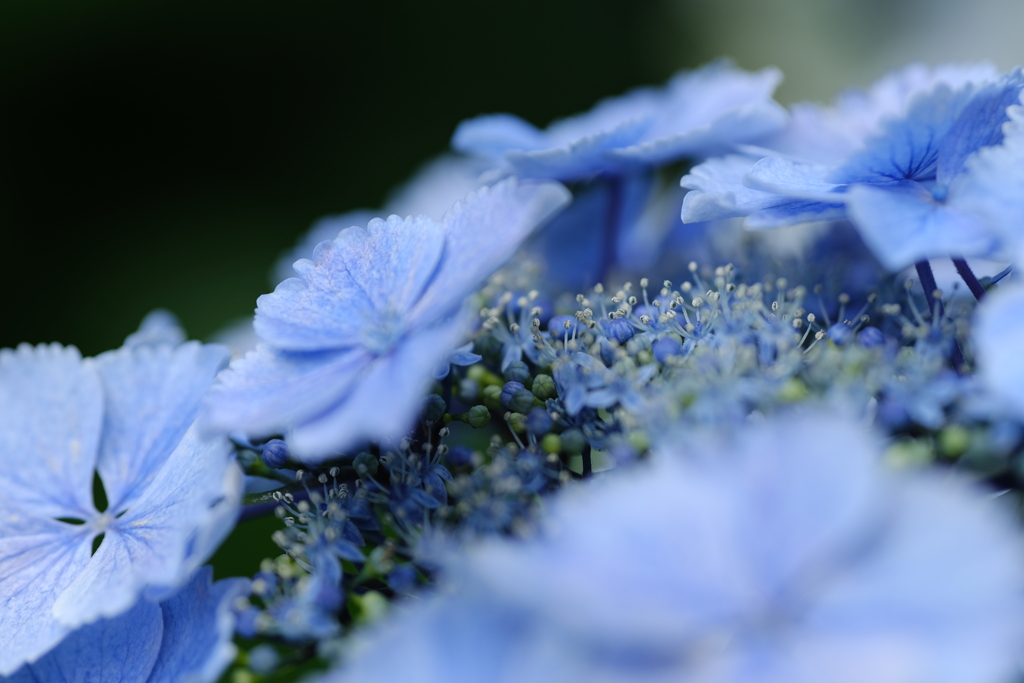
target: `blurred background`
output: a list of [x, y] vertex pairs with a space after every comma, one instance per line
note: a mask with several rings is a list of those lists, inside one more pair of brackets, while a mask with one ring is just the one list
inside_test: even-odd
[[991, 59], [1004, 69], [1024, 61], [1024, 3], [1015, 0], [627, 0], [406, 1], [330, 2], [315, 0], [189, 0], [137, 2], [126, 0], [5, 0], [0, 13], [0, 348], [24, 341], [73, 343], [90, 355], [118, 345], [148, 310], [163, 306], [177, 313], [192, 336], [204, 339], [231, 320], [250, 315], [275, 258], [321, 215], [377, 205], [421, 163], [443, 150], [458, 121], [483, 112], [512, 111], [538, 124], [589, 108], [596, 100], [727, 54], [751, 70], [774, 63], [787, 74], [779, 100], [828, 99], [842, 87], [867, 85], [887, 70], [911, 60], [937, 61]]

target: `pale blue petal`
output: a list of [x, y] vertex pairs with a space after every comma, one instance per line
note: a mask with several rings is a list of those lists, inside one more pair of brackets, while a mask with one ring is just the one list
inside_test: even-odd
[[177, 346], [186, 341], [187, 337], [176, 316], [167, 310], [157, 309], [148, 314], [143, 320], [138, 330], [127, 337], [124, 342], [123, 347], [131, 347], [145, 345], [166, 345]]
[[338, 402], [359, 379], [373, 357], [360, 348], [341, 351], [295, 354], [276, 353], [263, 344], [244, 358], [233, 362], [228, 370], [221, 373], [218, 383], [211, 388], [207, 400], [207, 410], [202, 419], [206, 429], [225, 431], [239, 430], [253, 437], [265, 437], [284, 432], [313, 415], [319, 414]]
[[778, 157], [767, 157], [758, 161], [743, 178], [743, 184], [754, 190], [797, 198], [830, 203], [841, 203], [843, 199], [841, 194], [846, 187], [829, 182], [827, 178], [829, 171], [827, 167], [786, 160]]
[[1024, 84], [1024, 75], [1019, 68], [996, 82], [979, 89], [965, 106], [941, 143], [939, 149], [937, 180], [940, 187], [948, 187], [963, 170], [965, 161], [981, 148], [999, 144], [1003, 138], [1003, 124], [1009, 120], [1007, 113], [1008, 107], [1017, 104]]
[[236, 649], [232, 642], [234, 619], [231, 603], [237, 598], [249, 592], [249, 582], [245, 579], [226, 579], [212, 584], [212, 567], [207, 566], [197, 571], [191, 581], [174, 596], [159, 605], [163, 615], [164, 630], [160, 652], [147, 683], [214, 683], [234, 658]]
[[310, 462], [318, 461], [330, 455], [340, 453], [366, 440], [383, 441], [397, 439], [406, 434], [422, 406], [422, 401], [432, 381], [434, 368], [448, 357], [454, 348], [464, 340], [470, 329], [470, 315], [460, 315], [433, 328], [411, 335], [389, 354], [376, 359], [361, 372], [359, 380], [337, 404], [305, 420], [287, 434], [287, 442], [293, 455]]
[[476, 156], [501, 158], [507, 150], [533, 150], [543, 148], [546, 143], [543, 133], [532, 125], [518, 117], [508, 114], [490, 114], [463, 121], [457, 126], [451, 141], [452, 147], [459, 151]]
[[527, 249], [533, 258], [544, 265], [544, 281], [551, 286], [571, 291], [576, 291], [600, 279], [599, 273], [602, 243], [598, 236], [600, 228], [607, 220], [610, 204], [607, 183], [594, 183], [589, 188], [579, 191], [569, 206], [560, 212], [531, 239]]
[[332, 241], [346, 228], [354, 226], [359, 227], [365, 226], [370, 220], [377, 216], [378, 212], [367, 209], [359, 209], [335, 216], [327, 216], [316, 221], [306, 234], [299, 240], [298, 244], [280, 257], [273, 268], [271, 276], [271, 284], [275, 285], [289, 278], [296, 277], [297, 273], [292, 267], [299, 259], [311, 259], [316, 246], [325, 241]]
[[188, 578], [186, 569], [196, 562], [188, 556], [191, 538], [212, 518], [222, 513], [214, 506], [230, 493], [236, 497], [230, 501], [233, 506], [240, 506], [240, 489], [236, 492], [227, 491], [225, 471], [235, 466], [231, 459], [231, 447], [225, 438], [201, 439], [193, 426], [140, 497], [121, 517], [111, 521], [101, 544], [86, 568], [54, 603], [53, 614], [58, 621], [69, 626], [77, 626], [102, 617], [112, 617], [130, 608], [147, 586], [163, 587], [180, 585]]
[[564, 181], [582, 180], [609, 170], [619, 171], [622, 163], [611, 160], [607, 153], [614, 149], [634, 145], [649, 125], [649, 118], [622, 120], [609, 129], [591, 133], [577, 139], [566, 141], [563, 145], [535, 151], [523, 151], [517, 150], [506, 153], [506, 159], [520, 178], [553, 179]]
[[1010, 405], [1012, 410], [1020, 419], [1024, 419], [1024, 356], [1021, 352], [1024, 347], [1024, 287], [1018, 285], [1000, 286], [998, 290], [990, 293], [978, 308], [974, 322], [972, 337], [976, 349], [978, 372], [987, 386]]
[[127, 613], [115, 619], [101, 621], [86, 626], [70, 635], [56, 648], [40, 660], [23, 668], [11, 677], [2, 680], [12, 683], [146, 683], [157, 659], [162, 636], [166, 636], [160, 607], [144, 600]]
[[74, 526], [51, 520], [38, 520], [26, 529], [21, 521], [15, 520], [22, 528], [16, 530], [25, 535], [12, 535], [16, 532], [5, 522], [0, 543], [0, 644], [0, 676], [12, 673], [27, 661], [34, 661], [58, 643], [71, 630], [56, 622], [50, 612], [58, 596], [82, 570], [90, 559], [92, 534], [82, 526]]
[[384, 207], [386, 213], [402, 216], [415, 215], [425, 215], [437, 221], [459, 200], [481, 186], [481, 176], [491, 167], [487, 162], [477, 159], [444, 154], [423, 165], [407, 183], [395, 189], [390, 195]]
[[445, 246], [435, 276], [408, 317], [408, 329], [414, 329], [451, 315], [480, 284], [510, 258], [523, 241], [538, 227], [568, 203], [571, 197], [567, 189], [556, 183], [521, 183], [512, 178], [488, 188], [482, 188], [455, 205], [442, 219], [445, 232]]
[[181, 568], [181, 574], [191, 574], [209, 559], [233, 530], [237, 523], [242, 510], [241, 502], [245, 492], [244, 486], [245, 476], [238, 464], [232, 461], [227, 467], [222, 478], [222, 496], [212, 502], [205, 517], [187, 543], [185, 560]]
[[449, 363], [460, 366], [467, 366], [475, 364], [482, 360], [482, 356], [473, 352], [473, 343], [471, 342], [457, 348], [451, 355]]
[[106, 405], [97, 469], [103, 482], [110, 508], [117, 515], [136, 500], [181, 440], [198, 413], [202, 398], [216, 375], [227, 364], [228, 352], [224, 347], [190, 342], [177, 347], [166, 345], [139, 345], [105, 353], [95, 359], [103, 383]]
[[909, 180], [929, 180], [935, 178], [940, 144], [969, 99], [972, 91], [968, 87], [954, 92], [948, 86], [940, 85], [934, 91], [916, 97], [905, 117], [888, 121], [879, 133], [867, 141], [863, 149], [847, 159], [843, 165], [832, 173], [829, 180], [838, 184], [868, 183], [883, 184]]
[[926, 191], [909, 189], [886, 189], [868, 186], [856, 186], [848, 192], [847, 210], [865, 242], [882, 264], [891, 271], [897, 271], [923, 259], [953, 255], [978, 256], [990, 254], [998, 243], [998, 236], [987, 229], [986, 224], [975, 215], [936, 203]]
[[101, 384], [93, 364], [82, 360], [77, 349], [56, 345], [32, 347], [24, 343], [15, 350], [0, 350], [0, 520], [11, 514], [86, 519], [96, 516], [92, 495], [92, 485], [102, 422], [103, 396]]

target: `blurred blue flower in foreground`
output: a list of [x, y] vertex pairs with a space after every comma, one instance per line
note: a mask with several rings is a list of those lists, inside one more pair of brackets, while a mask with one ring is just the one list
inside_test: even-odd
[[7, 674], [45, 654], [74, 628], [128, 611], [144, 592], [160, 597], [186, 580], [191, 571], [207, 558], [234, 524], [241, 496], [241, 473], [232, 460], [227, 439], [203, 439], [191, 425], [200, 408], [200, 399], [228, 358], [225, 348], [194, 343], [176, 344], [182, 334], [159, 315], [150, 318], [121, 348], [84, 361], [74, 347], [24, 345], [0, 352], [0, 601], [0, 674]]
[[770, 68], [754, 73], [744, 72], [721, 60], [696, 70], [678, 73], [664, 88], [641, 88], [601, 102], [588, 112], [553, 123], [543, 131], [510, 114], [485, 115], [460, 123], [451, 141], [454, 148], [467, 154], [492, 159], [520, 177], [574, 181], [598, 175], [616, 175], [686, 157], [703, 156], [732, 149], [736, 144], [754, 142], [784, 126], [787, 116], [785, 110], [770, 98], [782, 77], [777, 69]]
[[751, 426], [730, 437], [692, 437], [683, 453], [677, 440], [651, 465], [604, 478], [555, 500], [541, 538], [532, 542], [490, 541], [470, 552], [447, 593], [406, 609], [358, 643], [343, 669], [327, 677], [328, 681], [674, 681], [806, 683], [864, 681], [949, 683], [1004, 680], [1016, 670], [1024, 622], [1024, 569], [1011, 513], [963, 479], [934, 471], [892, 472], [880, 465], [879, 445], [859, 426], [832, 416], [808, 415]]
[[[849, 141], [840, 135], [836, 144], [829, 143], [832, 129], [808, 136], [807, 125], [797, 131], [802, 143], [779, 144], [790, 154], [758, 149], [760, 157], [731, 156], [712, 160], [693, 169], [681, 182], [694, 190], [684, 198], [683, 219], [688, 222], [747, 215], [747, 226], [758, 228], [849, 217], [880, 261], [893, 271], [935, 256], [994, 256], [1019, 240], [1019, 219], [1024, 213], [1024, 201], [1016, 190], [1024, 155], [1016, 104], [1024, 84], [1024, 76], [1017, 70], [991, 82], [962, 84], [964, 77], [950, 84], [939, 82], [927, 92], [913, 91], [904, 115], [880, 119], [877, 130], [842, 154], [834, 153]], [[817, 156], [807, 148], [818, 139], [823, 149]]]
[[1001, 287], [981, 304], [976, 312], [972, 337], [976, 348], [978, 374], [986, 385], [999, 397], [1009, 404], [1009, 412], [1024, 420], [1024, 337], [1024, 288], [1019, 284]]
[[234, 657], [232, 601], [245, 593], [249, 582], [245, 579], [227, 579], [211, 584], [212, 568], [206, 567], [197, 572], [193, 579], [175, 595], [158, 605], [143, 599], [125, 614], [88, 625], [68, 636], [60, 645], [33, 664], [27, 664], [11, 676], [0, 679], [9, 683], [65, 683], [69, 681], [136, 683], [209, 683], [216, 680]]
[[385, 440], [403, 435], [419, 410], [421, 398], [436, 369], [463, 340], [468, 329], [468, 316], [458, 313], [475, 289], [510, 257], [525, 237], [568, 202], [568, 192], [558, 184], [523, 184], [511, 178], [492, 187], [480, 189], [455, 206], [438, 222], [426, 216], [371, 220], [366, 229], [352, 227], [316, 248], [312, 261], [300, 260], [294, 266], [300, 277], [283, 281], [272, 294], [260, 297], [254, 325], [263, 345], [231, 366], [211, 393], [209, 419], [212, 427], [256, 437], [284, 434], [293, 455], [315, 459], [338, 453], [367, 439]]

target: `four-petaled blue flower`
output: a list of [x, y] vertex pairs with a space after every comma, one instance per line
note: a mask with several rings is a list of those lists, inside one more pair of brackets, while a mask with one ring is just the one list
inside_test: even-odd
[[543, 131], [510, 114], [486, 115], [460, 123], [451, 142], [455, 149], [476, 156], [490, 158], [519, 177], [573, 181], [600, 175], [619, 175], [686, 157], [699, 157], [732, 149], [737, 144], [754, 142], [780, 129], [786, 121], [786, 111], [770, 98], [782, 75], [773, 67], [754, 73], [744, 72], [721, 60], [696, 70], [678, 73], [663, 89], [643, 88], [603, 101], [588, 112], [554, 122]]
[[882, 119], [876, 132], [842, 156], [826, 146], [823, 162], [774, 153], [759, 159], [734, 155], [713, 159], [697, 167], [682, 179], [682, 186], [694, 189], [684, 200], [682, 217], [686, 222], [747, 215], [747, 226], [756, 228], [849, 217], [880, 261], [893, 271], [925, 259], [940, 256], [997, 256], [1020, 241], [1020, 222], [1024, 214], [1024, 199], [1017, 190], [1024, 165], [1024, 136], [1018, 104], [1024, 77], [1019, 69], [990, 83], [965, 85], [955, 89], [941, 82], [929, 91], [915, 94], [902, 117]]
[[[74, 347], [22, 345], [15, 350], [0, 350], [0, 606], [0, 675], [9, 674], [46, 653], [75, 628], [128, 611], [144, 592], [156, 597], [179, 586], [212, 552], [234, 524], [241, 498], [241, 475], [225, 438], [203, 438], [191, 424], [200, 410], [202, 396], [227, 360], [227, 349], [193, 342], [177, 345], [180, 333], [152, 317], [121, 348], [84, 361]], [[93, 498], [100, 481], [107, 505]]]
[[159, 604], [143, 599], [126, 613], [88, 625], [68, 636], [56, 648], [34, 663], [25, 665], [11, 676], [0, 678], [4, 683], [66, 683], [70, 681], [136, 683], [213, 683], [234, 658], [236, 649], [231, 641], [234, 629], [231, 603], [248, 592], [249, 581], [245, 579], [226, 579], [212, 584], [212, 567], [203, 567], [178, 593]]
[[301, 458], [317, 459], [345, 450], [367, 439], [386, 440], [404, 435], [419, 409], [421, 398], [436, 369], [464, 339], [469, 323], [464, 300], [515, 251], [524, 238], [568, 201], [568, 192], [557, 183], [529, 184], [510, 179], [472, 193], [437, 222], [425, 216], [371, 220], [366, 229], [352, 227], [317, 247], [312, 261], [300, 260], [294, 266], [300, 277], [286, 280], [271, 294], [260, 297], [254, 325], [263, 343], [245, 358], [235, 362], [211, 392], [209, 422], [212, 427], [257, 436], [284, 434], [292, 453]]
[[1024, 570], [1018, 551], [1020, 538], [1011, 514], [969, 482], [943, 473], [920, 471], [899, 474], [883, 469], [876, 440], [853, 422], [813, 413], [751, 426], [729, 436], [669, 441], [652, 465], [596, 481], [556, 500], [542, 538], [526, 543], [495, 539], [476, 547], [462, 564], [452, 568], [452, 590], [403, 611], [363, 640], [343, 668], [324, 681], [604, 681], [764, 681], [782, 683], [1000, 680], [1017, 671], [1020, 636], [1024, 635]]

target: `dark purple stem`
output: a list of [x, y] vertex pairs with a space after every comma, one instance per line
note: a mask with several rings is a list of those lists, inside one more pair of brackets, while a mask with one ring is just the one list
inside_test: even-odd
[[[930, 263], [925, 259], [914, 264], [921, 282], [930, 311], [935, 312], [941, 317], [944, 313], [944, 308], [941, 299], [933, 297], [938, 288]], [[951, 361], [954, 368], [958, 373], [962, 372], [966, 362], [958, 342], [954, 339], [954, 346]]]
[[971, 292], [979, 302], [984, 298], [986, 291], [977, 278], [969, 266], [965, 259], [954, 257], [952, 259], [957, 271]]
[[618, 176], [608, 177], [608, 206], [602, 241], [602, 249], [597, 276], [599, 282], [606, 278], [614, 261], [619, 234], [622, 205], [623, 183], [622, 178]]
[[592, 450], [590, 444], [586, 444], [582, 451], [582, 477], [586, 478], [592, 475]]

